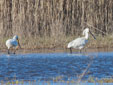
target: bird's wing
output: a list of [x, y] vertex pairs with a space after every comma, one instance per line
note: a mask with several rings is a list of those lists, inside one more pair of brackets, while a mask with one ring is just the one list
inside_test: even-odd
[[75, 48], [79, 48], [84, 46], [87, 42], [87, 40], [83, 37], [81, 38], [76, 38], [78, 39], [74, 40], [73, 47]]
[[70, 42], [69, 42], [67, 47], [69, 48], [73, 47], [74, 40]]
[[8, 44], [12, 46], [17, 46], [18, 45], [17, 41], [12, 39], [8, 39], [6, 42], [6, 44]]
[[11, 42], [13, 46], [17, 46], [18, 44], [16, 40], [12, 40]]
[[78, 48], [85, 45], [87, 42], [87, 40], [83, 37], [79, 38], [78, 38], [70, 42], [68, 45], [69, 49], [70, 47], [77, 48]]

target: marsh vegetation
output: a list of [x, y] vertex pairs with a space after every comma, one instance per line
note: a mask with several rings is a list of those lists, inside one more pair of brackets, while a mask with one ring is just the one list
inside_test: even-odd
[[[61, 46], [61, 48], [66, 46], [67, 42], [81, 35], [82, 30], [86, 27], [89, 27], [96, 36], [100, 38], [104, 37], [108, 37], [104, 39], [108, 39], [110, 38], [108, 36], [112, 36], [113, 31], [112, 26], [113, 28], [113, 4], [112, 0], [97, 0], [99, 1], [91, 0], [45, 0], [18, 0], [1, 0], [0, 3], [0, 40], [1, 48], [5, 48], [4, 43], [6, 39], [10, 38], [14, 35], [17, 34], [20, 38], [21, 44], [22, 44], [24, 48], [37, 48], [56, 47]], [[113, 44], [113, 43], [109, 41], [109, 44], [110, 45], [106, 44], [108, 40], [106, 40], [107, 41], [99, 44], [102, 44], [101, 47], [105, 45], [108, 45], [108, 46]], [[106, 41], [105, 40], [101, 39], [104, 41]], [[110, 40], [111, 41], [111, 37]]]

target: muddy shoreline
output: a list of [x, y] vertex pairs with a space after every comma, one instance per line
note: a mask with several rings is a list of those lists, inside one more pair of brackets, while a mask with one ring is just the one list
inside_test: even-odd
[[[45, 48], [31, 49], [27, 49], [21, 48], [23, 49], [19, 49], [15, 52], [18, 53], [68, 53], [71, 51], [69, 49], [65, 48]], [[82, 50], [82, 52], [113, 52], [113, 48], [107, 48], [101, 47], [103, 48], [99, 47], [101, 48], [87, 48]], [[7, 49], [1, 49], [0, 52], [3, 53], [7, 53]], [[73, 49], [73, 53], [78, 52], [80, 51], [76, 49]], [[13, 51], [12, 49], [11, 51]]]

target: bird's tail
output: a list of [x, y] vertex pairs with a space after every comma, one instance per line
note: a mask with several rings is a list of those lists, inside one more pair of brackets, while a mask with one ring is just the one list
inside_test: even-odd
[[67, 47], [67, 48], [71, 48], [73, 46], [69, 43]]

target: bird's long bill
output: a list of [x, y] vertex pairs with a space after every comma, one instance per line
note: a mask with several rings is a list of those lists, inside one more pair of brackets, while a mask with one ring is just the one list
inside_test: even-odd
[[19, 42], [19, 38], [17, 41], [18, 41], [18, 45], [21, 49], [21, 46]]
[[95, 40], [97, 38], [90, 32], [92, 31], [89, 31], [91, 35], [92, 35]]

